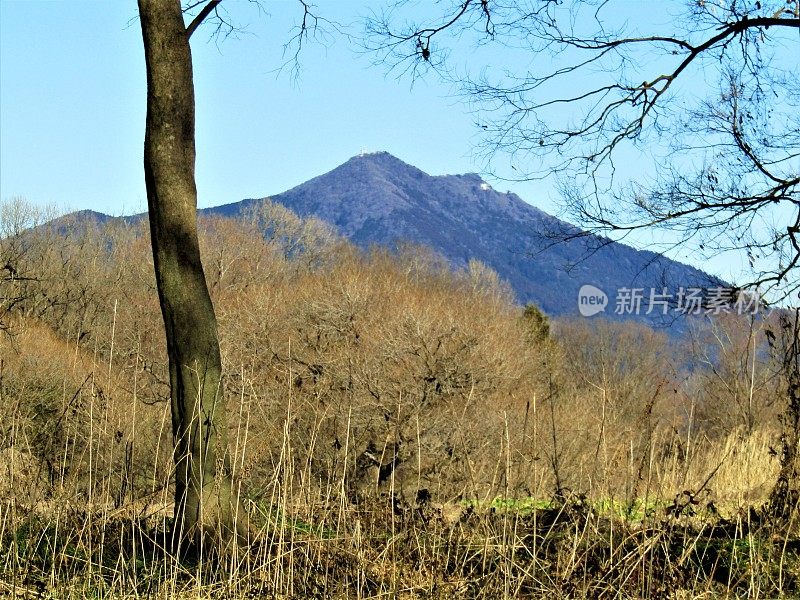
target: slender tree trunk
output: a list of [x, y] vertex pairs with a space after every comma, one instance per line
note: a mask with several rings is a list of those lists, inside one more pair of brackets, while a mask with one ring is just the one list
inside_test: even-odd
[[158, 292], [166, 333], [170, 377], [172, 421], [176, 471], [173, 543], [177, 551], [186, 554], [202, 552], [204, 544], [212, 543], [217, 549], [234, 537], [238, 503], [232, 493], [221, 380], [222, 372], [216, 319], [202, 267], [196, 227], [195, 142], [195, 110], [191, 50], [179, 0], [138, 0], [147, 68], [147, 112], [144, 160], [150, 226]]
[[783, 369], [787, 384], [787, 404], [781, 417], [782, 431], [780, 440], [781, 446], [781, 466], [778, 479], [771, 493], [768, 509], [770, 516], [788, 526], [793, 521], [800, 506], [800, 308], [795, 309], [787, 309], [780, 319], [784, 356]]

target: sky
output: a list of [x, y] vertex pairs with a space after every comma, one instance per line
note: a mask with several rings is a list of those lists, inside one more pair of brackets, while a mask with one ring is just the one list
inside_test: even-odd
[[[298, 78], [285, 65], [284, 47], [303, 13], [297, 0], [279, 0], [265, 3], [267, 15], [245, 0], [226, 0], [230, 16], [244, 32], [216, 43], [203, 28], [192, 36], [197, 112], [197, 165], [198, 205], [204, 207], [277, 194], [330, 170], [363, 151], [385, 150], [433, 175], [482, 171], [483, 163], [474, 155], [480, 132], [476, 117], [450, 87], [435, 77], [413, 81], [388, 73], [343, 36], [332, 35], [321, 43], [308, 43], [301, 52]], [[39, 205], [54, 204], [64, 211], [91, 209], [115, 216], [147, 210], [142, 161], [147, 80], [135, 0], [71, 1], [0, 0], [0, 200], [21, 197]], [[558, 195], [553, 182], [511, 183], [486, 177], [499, 191], [509, 190], [547, 212], [558, 214]], [[318, 13], [347, 26], [387, 2], [378, 0], [318, 0]], [[727, 278], [742, 266], [736, 257], [708, 262], [686, 252], [671, 256]], [[627, 240], [642, 248], [649, 240]], [[641, 11], [648, 3], [628, 3]]]
[[[260, 13], [246, 2], [233, 1], [229, 11], [246, 32], [218, 43], [209, 40], [209, 31], [198, 30], [192, 38], [197, 110], [197, 163], [198, 203], [202, 207], [279, 193], [332, 169], [362, 151], [385, 150], [431, 174], [474, 172], [479, 166], [470, 159], [476, 133], [471, 115], [451, 97], [448, 88], [434, 81], [412, 83], [387, 76], [343, 37], [306, 45], [301, 56], [299, 79], [288, 69], [277, 72], [284, 63], [283, 48], [302, 13], [296, 0], [268, 3], [269, 15]], [[47, 2], [0, 0], [0, 198], [21, 196], [35, 203], [54, 203], [69, 210], [92, 209], [117, 216], [147, 209], [142, 162], [146, 92], [144, 58], [135, 2]], [[347, 24], [366, 12], [363, 2], [321, 2], [320, 10], [326, 17]]]

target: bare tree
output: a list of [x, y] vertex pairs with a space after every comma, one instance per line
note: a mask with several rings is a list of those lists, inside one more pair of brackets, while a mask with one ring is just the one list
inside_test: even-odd
[[[774, 301], [793, 301], [800, 290], [800, 71], [800, 0], [693, 0], [682, 3], [637, 4], [600, 0], [452, 0], [423, 23], [402, 18], [405, 1], [367, 21], [365, 46], [380, 62], [415, 77], [432, 70], [453, 82], [476, 108], [480, 127], [485, 130], [484, 155], [490, 170], [500, 156], [508, 157], [519, 180], [555, 176], [567, 210], [587, 231], [617, 239], [638, 230], [666, 230], [668, 246], [684, 246], [710, 258], [730, 252], [748, 257], [749, 266], [739, 287], [758, 288]], [[789, 341], [784, 346], [784, 373], [788, 382], [781, 446], [781, 475], [772, 493], [772, 515], [791, 516], [800, 504], [800, 408], [798, 394], [797, 310], [785, 311]], [[476, 62], [485, 46], [499, 45], [510, 64]], [[465, 70], [455, 70], [452, 55], [470, 48]]]
[[[41, 209], [21, 198], [17, 197], [7, 201], [0, 202], [0, 332], [8, 332], [11, 328], [10, 316], [15, 308], [29, 300], [32, 295], [29, 284], [38, 283], [41, 274], [36, 272], [30, 263], [37, 262], [32, 255], [39, 255], [46, 244], [36, 243], [42, 241], [31, 239], [35, 236], [42, 238], [40, 226], [55, 216], [52, 209]], [[24, 233], [31, 229], [26, 238]]]
[[[742, 285], [759, 286], [781, 300], [800, 290], [800, 71], [796, 68], [800, 45], [800, 3], [796, 0], [705, 0], [649, 6], [603, 0], [533, 0], [526, 2], [499, 0], [453, 0], [423, 22], [405, 19], [405, 2], [367, 20], [366, 48], [382, 63], [415, 77], [431, 70], [454, 82], [473, 105], [485, 135], [483, 149], [489, 170], [498, 165], [501, 156], [511, 157], [512, 178], [529, 179], [555, 175], [568, 211], [589, 231], [618, 238], [639, 229], [668, 229], [668, 245], [688, 245], [701, 254], [745, 253], [751, 266]], [[502, 52], [491, 54], [493, 61], [509, 56], [509, 64], [479, 62], [485, 46], [501, 46]], [[634, 175], [618, 165], [632, 162], [642, 169]], [[468, 48], [469, 57], [460, 71], [457, 56]]]

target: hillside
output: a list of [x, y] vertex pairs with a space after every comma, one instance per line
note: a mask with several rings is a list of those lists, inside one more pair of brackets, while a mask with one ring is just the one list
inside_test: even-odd
[[[639, 249], [590, 234], [531, 205], [513, 193], [496, 191], [477, 174], [432, 176], [384, 151], [354, 157], [336, 168], [284, 192], [264, 198], [250, 199], [200, 210], [201, 215], [235, 217], [244, 214], [268, 199], [293, 211], [302, 218], [316, 217], [332, 225], [337, 232], [364, 250], [374, 245], [396, 250], [409, 243], [429, 247], [457, 268], [466, 266], [470, 260], [478, 260], [495, 270], [511, 287], [519, 304], [534, 303], [552, 316], [578, 316], [578, 292], [583, 285], [592, 285], [606, 292], [609, 302], [601, 316], [614, 317], [616, 292], [624, 287], [644, 289], [641, 309], [633, 317], [653, 324], [662, 321], [677, 331], [685, 328], [674, 324], [679, 313], [670, 310], [665, 318], [660, 307], [647, 316], [647, 298], [651, 289], [659, 293], [663, 288], [674, 297], [680, 288], [706, 288], [726, 285], [721, 280], [690, 266], [672, 260], [654, 252]], [[71, 228], [83, 221], [101, 224], [114, 219], [92, 210], [68, 215]], [[145, 215], [124, 218], [134, 222]]]
[[[638, 323], [564, 318], [548, 331], [533, 311], [523, 311], [497, 280], [479, 269], [453, 270], [413, 253], [356, 252], [316, 219], [302, 220], [283, 206], [265, 201], [246, 219], [201, 219], [199, 236], [218, 324], [231, 463], [254, 532], [248, 547], [230, 561], [206, 561], [209, 583], [179, 566], [169, 552], [174, 510], [174, 450], [169, 428], [171, 392], [164, 326], [158, 302], [147, 221], [85, 214], [0, 239], [0, 265], [8, 265], [0, 285], [0, 397], [6, 409], [0, 427], [0, 590], [21, 580], [58, 598], [229, 597], [344, 598], [354, 594], [326, 594], [332, 587], [368, 598], [393, 596], [394, 590], [424, 590], [422, 598], [501, 598], [510, 590], [534, 590], [545, 577], [557, 598], [568, 582], [578, 597], [602, 597], [611, 588], [627, 598], [643, 598], [664, 581], [687, 597], [742, 595], [755, 584], [772, 596], [797, 596], [797, 579], [776, 577], [775, 564], [798, 574], [797, 534], [775, 526], [768, 500], [781, 468], [775, 448], [786, 386], [779, 363], [790, 341], [775, 318], [755, 325], [725, 314], [690, 345]], [[194, 585], [214, 586], [208, 594], [182, 593]], [[216, 582], [231, 581], [229, 594]]]
[[[406, 241], [429, 246], [456, 266], [466, 265], [470, 259], [480, 260], [492, 268], [511, 285], [521, 303], [534, 302], [551, 315], [577, 314], [577, 292], [583, 284], [592, 284], [606, 291], [612, 302], [618, 288], [629, 287], [676, 290], [680, 287], [720, 285], [720, 281], [692, 267], [673, 261], [653, 252], [642, 251], [595, 236], [574, 237], [580, 230], [540, 210], [514, 194], [498, 192], [476, 174], [432, 176], [383, 151], [354, 157], [331, 171], [270, 198], [304, 217], [315, 216], [333, 224], [341, 233], [363, 249], [375, 244], [393, 248]], [[232, 216], [239, 214], [261, 200], [251, 199], [203, 210], [205, 214]]]

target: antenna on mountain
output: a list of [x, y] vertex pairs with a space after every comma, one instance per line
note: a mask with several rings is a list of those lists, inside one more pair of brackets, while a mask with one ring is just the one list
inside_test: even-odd
[[359, 155], [359, 157], [363, 157], [364, 156], [366, 152], [364, 147], [361, 147]]

